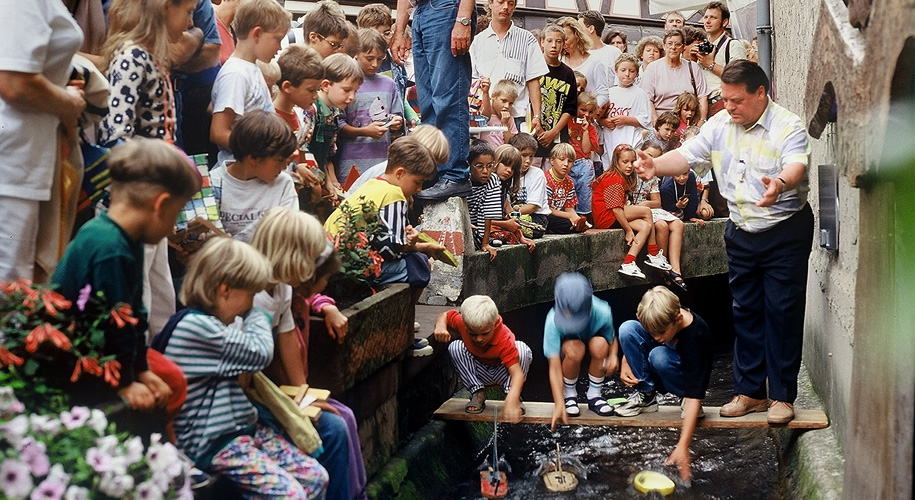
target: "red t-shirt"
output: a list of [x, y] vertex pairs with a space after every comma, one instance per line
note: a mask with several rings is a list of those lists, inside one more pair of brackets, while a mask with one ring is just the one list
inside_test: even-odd
[[[295, 112], [290, 113], [279, 109], [275, 109], [276, 114], [282, 118], [290, 127], [294, 135], [297, 137], [299, 136], [300, 122]], [[301, 149], [297, 148], [295, 159], [297, 163], [304, 163], [305, 159]]]
[[485, 364], [494, 365], [501, 363], [506, 368], [520, 362], [520, 356], [515, 343], [515, 337], [511, 330], [503, 324], [501, 316], [498, 317], [494, 328], [495, 332], [490, 342], [484, 347], [477, 346], [470, 338], [460, 313], [456, 309], [448, 312], [446, 317], [447, 327], [458, 331], [466, 347], [471, 354]]
[[[583, 126], [573, 119], [569, 122], [568, 127], [570, 138], [570, 143], [575, 151], [576, 155], [576, 159], [586, 159], [590, 158], [590, 153], [586, 154], [583, 151], [582, 143], [583, 137]], [[598, 139], [596, 128], [592, 123], [588, 129], [589, 138], [592, 150], [595, 151], [599, 148]]]
[[595, 227], [601, 229], [609, 229], [616, 221], [616, 217], [612, 210], [615, 208], [621, 208], [625, 205], [626, 199], [626, 193], [625, 184], [623, 179], [619, 172], [614, 169], [599, 176], [592, 184], [593, 191], [592, 206]]

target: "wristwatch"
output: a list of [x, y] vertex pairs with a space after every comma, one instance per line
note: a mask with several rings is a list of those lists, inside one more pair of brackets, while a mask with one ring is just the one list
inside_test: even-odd
[[456, 20], [457, 23], [459, 23], [464, 26], [468, 26], [472, 23], [470, 18], [462, 17], [458, 17]]
[[709, 71], [713, 71], [714, 67], [716, 63], [714, 62], [705, 68], [706, 69]]

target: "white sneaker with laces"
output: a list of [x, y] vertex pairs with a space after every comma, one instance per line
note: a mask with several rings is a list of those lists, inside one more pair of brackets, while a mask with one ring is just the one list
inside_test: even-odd
[[658, 250], [658, 254], [654, 256], [649, 254], [648, 253], [647, 258], [644, 263], [655, 268], [662, 270], [670, 270], [671, 268], [668, 259], [664, 255], [662, 250]]
[[618, 272], [625, 275], [643, 279], [647, 278], [646, 277], [639, 268], [635, 262], [632, 262], [627, 264], [622, 264], [618, 270]]

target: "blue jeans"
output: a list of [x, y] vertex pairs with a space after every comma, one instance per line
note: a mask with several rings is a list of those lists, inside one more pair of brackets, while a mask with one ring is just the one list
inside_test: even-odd
[[669, 392], [681, 398], [684, 394], [680, 355], [672, 345], [657, 343], [638, 321], [628, 320], [621, 325], [619, 329], [620, 345], [627, 360], [633, 374], [640, 382], [634, 387], [639, 391], [645, 393], [656, 391]]
[[[415, 8], [412, 29], [413, 40], [412, 44], [418, 100], [423, 123], [434, 125], [442, 131], [449, 142], [450, 154], [448, 162], [439, 166], [439, 178], [454, 181], [466, 181], [469, 177], [469, 108], [467, 103], [472, 71], [469, 53], [455, 57], [451, 54], [451, 35], [457, 16], [459, 0], [427, 0], [417, 3]], [[475, 29], [475, 13], [471, 30]]]
[[345, 421], [339, 416], [327, 410], [321, 412], [315, 425], [323, 445], [323, 452], [317, 457], [318, 461], [327, 471], [329, 478], [326, 496], [326, 500], [351, 500], [352, 496], [349, 487], [349, 440], [347, 427]]
[[574, 210], [580, 214], [587, 214], [592, 212], [592, 188], [591, 184], [595, 178], [593, 165], [590, 159], [577, 159], [568, 173], [573, 182], [578, 202]]

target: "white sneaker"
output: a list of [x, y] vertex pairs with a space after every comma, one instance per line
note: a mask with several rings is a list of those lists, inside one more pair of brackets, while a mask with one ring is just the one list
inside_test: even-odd
[[414, 321], [414, 333], [419, 332], [419, 331], [421, 328], [421, 326], [419, 322], [418, 321]]
[[625, 275], [643, 279], [647, 278], [646, 277], [639, 268], [635, 262], [632, 262], [627, 264], [622, 264], [618, 270], [618, 272]]
[[414, 343], [419, 345], [420, 346], [424, 347], [430, 345], [428, 339], [424, 338], [416, 338], [414, 339]]
[[671, 268], [668, 259], [664, 255], [662, 250], [658, 250], [658, 254], [654, 256], [648, 254], [644, 264], [646, 264], [661, 270], [670, 270]]
[[427, 356], [433, 354], [434, 350], [432, 346], [427, 345], [423, 346], [415, 339], [414, 342], [410, 349], [408, 349], [408, 354], [413, 357], [420, 357]]

